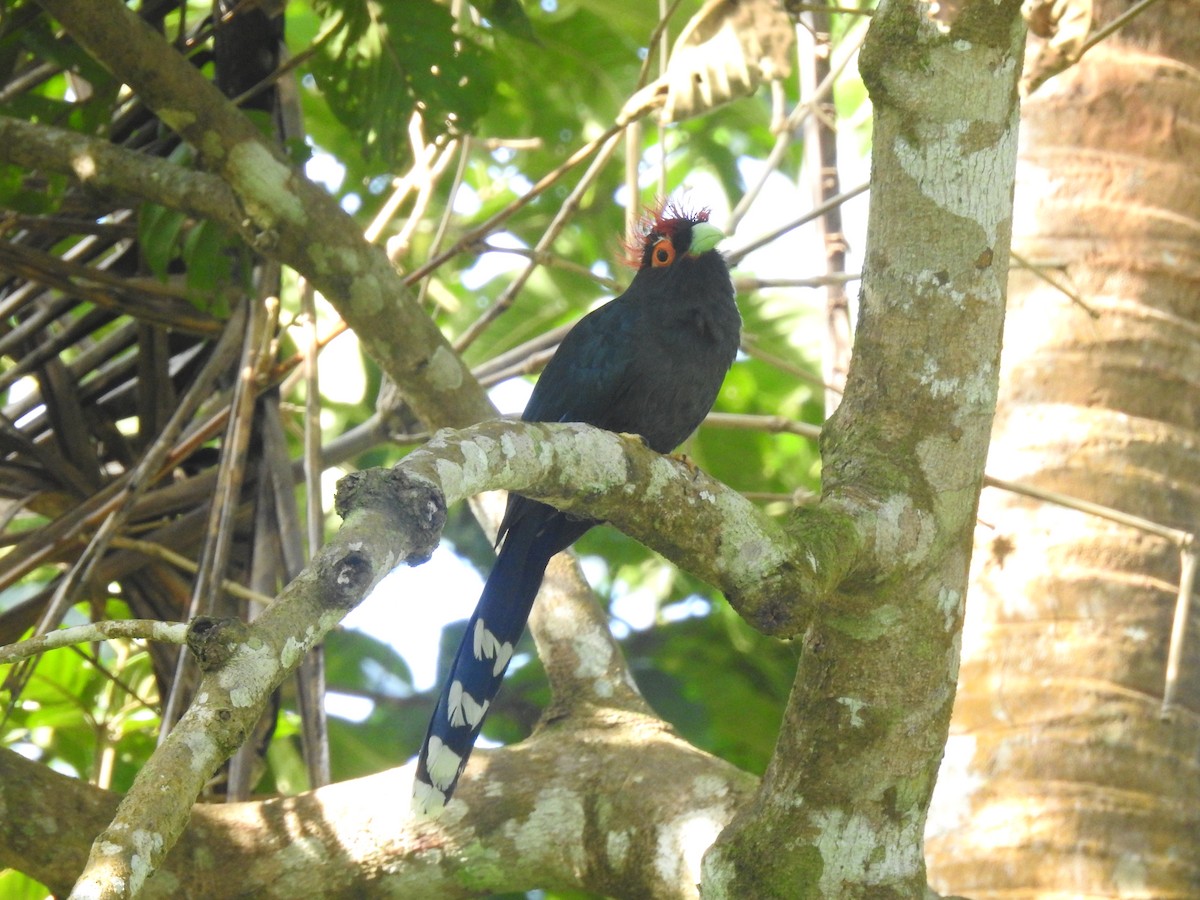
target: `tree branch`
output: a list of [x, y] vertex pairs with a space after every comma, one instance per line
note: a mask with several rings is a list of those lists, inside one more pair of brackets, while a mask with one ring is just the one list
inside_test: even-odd
[[245, 218], [229, 185], [216, 175], [191, 170], [163, 159], [121, 148], [106, 140], [89, 137], [78, 132], [42, 124], [35, 124], [7, 116], [0, 116], [0, 161], [38, 171], [52, 171], [72, 176], [83, 186], [102, 194], [135, 203], [145, 201], [152, 202], [210, 220], [251, 237], [252, 233], [244, 229]]
[[[409, 810], [413, 765], [291, 796], [258, 802], [194, 805], [187, 829], [139, 895], [146, 900], [222, 900], [251, 896], [265, 900], [315, 896], [348, 898], [403, 897], [407, 900], [450, 900], [542, 886], [620, 896], [695, 899], [700, 855], [753, 791], [757, 779], [688, 745], [650, 716], [594, 709], [543, 728], [518, 747], [474, 752], [465, 780], [441, 820], [415, 820]], [[0, 750], [0, 807], [22, 813], [0, 817], [0, 864], [27, 872], [63, 897], [86, 860], [88, 843], [112, 817], [119, 801], [115, 795], [58, 773], [7, 750]]]
[[834, 590], [857, 563], [859, 540], [853, 519], [820, 506], [800, 510], [787, 528], [761, 512], [740, 494], [684, 462], [649, 451], [636, 436], [618, 435], [581, 424], [518, 423], [495, 419], [459, 432], [444, 431], [400, 462], [396, 468], [443, 491], [448, 505], [488, 489], [506, 488], [570, 511], [607, 521], [724, 592], [732, 606], [756, 629], [780, 637], [794, 637], [803, 631], [814, 604]]
[[121, 639], [150, 640], [174, 644], [184, 644], [186, 629], [182, 623], [139, 620], [117, 620], [97, 622], [86, 625], [58, 629], [38, 637], [12, 644], [0, 646], [0, 665], [10, 664], [55, 649], [77, 644], [99, 641]]
[[325, 635], [398, 562], [425, 561], [437, 544], [445, 513], [436, 495], [424, 487], [413, 487], [394, 477], [357, 491], [354, 508], [340, 510], [346, 519], [340, 533], [250, 626], [236, 620], [195, 619], [188, 626], [188, 643], [203, 671], [194, 702], [168, 737], [140, 771], [108, 827], [97, 838], [72, 896], [94, 898], [135, 897], [185, 828], [193, 802], [214, 770], [241, 744], [252, 729], [272, 691]]

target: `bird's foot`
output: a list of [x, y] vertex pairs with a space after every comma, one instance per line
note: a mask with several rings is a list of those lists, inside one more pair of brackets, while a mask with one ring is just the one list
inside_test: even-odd
[[696, 463], [685, 453], [680, 452], [669, 454], [670, 458], [680, 463], [687, 468], [690, 474], [694, 479], [701, 471]]
[[644, 447], [648, 449], [652, 449], [645, 437], [639, 434], [626, 432], [620, 432], [618, 436], [639, 442]]

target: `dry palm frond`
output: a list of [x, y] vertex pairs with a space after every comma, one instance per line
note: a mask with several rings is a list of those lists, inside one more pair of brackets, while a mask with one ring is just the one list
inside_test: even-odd
[[[118, 599], [135, 618], [181, 621], [198, 612], [245, 617], [253, 612], [226, 588], [233, 582], [271, 596], [303, 566], [303, 545], [275, 370], [278, 320], [264, 314], [266, 299], [279, 295], [279, 271], [201, 222], [122, 198], [100, 197], [36, 172], [22, 172], [4, 186], [0, 215], [0, 523], [0, 643], [13, 643], [30, 629], [53, 630], [68, 616], [104, 617]], [[186, 163], [190, 154], [147, 108], [118, 90], [35, 6], [25, 6], [0, 25], [9, 36], [26, 29], [40, 39], [25, 42], [0, 91], [7, 108], [32, 110], [44, 124], [90, 123], [87, 129], [129, 150]], [[143, 3], [141, 14], [158, 27], [174, 21], [176, 44], [199, 65], [215, 59], [219, 86], [282, 123], [272, 72], [278, 66], [282, 21], [253, 4], [221, 3], [219, 20], [189, 21], [182, 2]], [[150, 645], [159, 695], [173, 709], [186, 702], [191, 673], [175, 647]], [[251, 758], [234, 764], [229, 793], [245, 794], [253, 785]], [[27, 664], [7, 674], [15, 703], [32, 670]], [[171, 552], [158, 556], [123, 548], [153, 545]], [[24, 48], [54, 47], [52, 58]], [[181, 570], [171, 553], [194, 562]], [[257, 326], [254, 343], [242, 338]]]

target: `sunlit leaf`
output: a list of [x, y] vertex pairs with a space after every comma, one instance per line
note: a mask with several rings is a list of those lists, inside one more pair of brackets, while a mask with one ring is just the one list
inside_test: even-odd
[[330, 32], [313, 61], [313, 70], [335, 116], [360, 139], [364, 154], [393, 162], [408, 155], [407, 132], [412, 111], [421, 111], [428, 137], [440, 132], [453, 134], [470, 132], [487, 108], [494, 84], [487, 52], [472, 39], [454, 31], [455, 20], [447, 8], [430, 0], [375, 4], [352, 0], [323, 0], [316, 6], [326, 17]]
[[30, 878], [12, 869], [0, 870], [0, 895], [10, 900], [44, 900], [48, 895], [48, 891], [44, 886]]
[[790, 74], [795, 40], [792, 21], [774, 0], [710, 0], [689, 22], [672, 47], [666, 71], [656, 82], [634, 95], [624, 109], [627, 114], [649, 107], [660, 106], [659, 118], [663, 123], [680, 121], [752, 93], [765, 81], [785, 78]]

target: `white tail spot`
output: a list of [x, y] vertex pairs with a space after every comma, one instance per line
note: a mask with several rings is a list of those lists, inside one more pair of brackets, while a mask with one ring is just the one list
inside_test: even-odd
[[498, 677], [504, 671], [512, 657], [514, 650], [512, 643], [502, 642], [488, 629], [482, 619], [476, 619], [473, 637], [473, 648], [475, 657], [478, 661], [487, 658], [494, 659], [493, 676]]
[[433, 786], [442, 790], [447, 790], [453, 783], [458, 774], [463, 761], [461, 756], [448, 748], [441, 739], [435, 736], [430, 736], [428, 743], [426, 768]]
[[496, 651], [500, 643], [493, 633], [486, 628], [483, 619], [476, 619], [473, 637], [473, 647], [474, 655], [477, 660], [494, 657]]
[[495, 663], [493, 667], [493, 676], [498, 677], [503, 673], [513, 654], [514, 649], [512, 644], [507, 642], [500, 645], [497, 649], [495, 656]]
[[436, 816], [445, 806], [446, 800], [445, 793], [418, 779], [414, 783], [414, 788], [412, 802], [412, 808], [417, 815]]
[[478, 726], [482, 720], [490, 702], [478, 703], [472, 696], [464, 691], [461, 682], [456, 680], [450, 686], [448, 697], [449, 721], [453, 727]]

